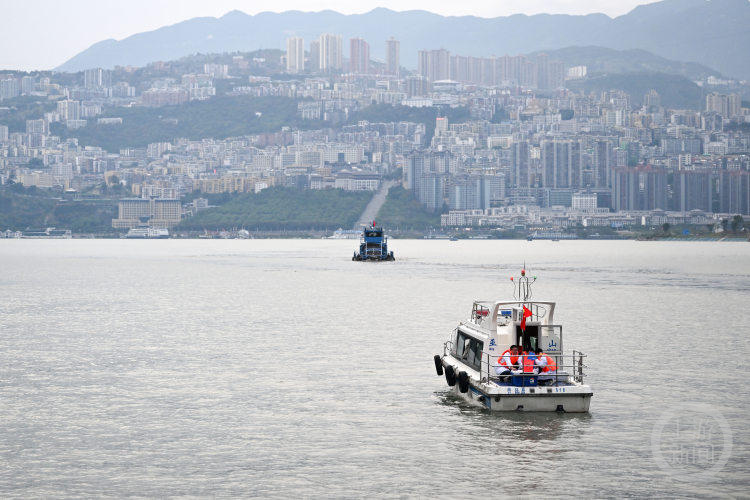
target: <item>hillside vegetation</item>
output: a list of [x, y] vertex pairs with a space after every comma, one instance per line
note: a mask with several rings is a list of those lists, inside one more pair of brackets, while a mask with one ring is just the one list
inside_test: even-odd
[[348, 228], [355, 223], [372, 196], [373, 192], [351, 192], [338, 189], [316, 190], [301, 190], [278, 187], [264, 189], [259, 193], [250, 193], [237, 195], [223, 205], [203, 211], [193, 217], [183, 221], [178, 229], [192, 231], [244, 228], [250, 230], [296, 230]]
[[64, 137], [78, 137], [81, 145], [101, 146], [108, 151], [115, 152], [127, 147], [142, 147], [154, 142], [168, 142], [180, 138], [196, 139], [209, 138], [222, 138], [268, 132], [277, 132], [284, 126], [303, 128], [320, 128], [320, 123], [300, 119], [297, 114], [297, 100], [284, 97], [219, 96], [203, 101], [193, 101], [180, 105], [155, 108], [138, 107], [130, 108], [107, 108], [103, 117], [121, 117], [124, 123], [115, 125], [98, 125], [93, 119], [85, 128], [70, 131], [60, 124], [54, 124], [53, 132]]
[[[615, 73], [636, 73], [640, 72], [676, 74], [691, 79], [703, 79], [709, 76], [721, 76], [718, 71], [698, 63], [677, 61], [658, 56], [648, 51], [639, 49], [619, 50], [595, 46], [588, 46], [582, 47], [574, 46], [556, 50], [544, 51], [550, 58], [562, 61], [567, 66], [583, 65], [587, 67], [588, 73], [592, 76]], [[532, 59], [542, 52], [531, 54]]]
[[641, 106], [644, 95], [653, 88], [660, 94], [663, 106], [680, 109], [702, 109], [704, 96], [703, 90], [694, 83], [683, 76], [660, 73], [624, 73], [602, 75], [582, 80], [570, 81], [566, 83], [567, 87], [575, 91], [592, 92], [597, 93], [614, 89], [620, 89], [630, 94], [633, 106]]
[[41, 229], [48, 227], [56, 227], [60, 229], [69, 229], [75, 233], [112, 233], [111, 221], [116, 216], [117, 210], [114, 203], [94, 203], [90, 201], [75, 201], [56, 192], [39, 189], [34, 187], [26, 188], [19, 184], [11, 184], [0, 189], [0, 230], [14, 230]]
[[427, 211], [413, 196], [411, 192], [405, 189], [398, 184], [390, 189], [387, 196], [386, 201], [380, 210], [376, 218], [379, 224], [390, 229], [413, 230], [417, 230], [440, 226], [440, 214]]

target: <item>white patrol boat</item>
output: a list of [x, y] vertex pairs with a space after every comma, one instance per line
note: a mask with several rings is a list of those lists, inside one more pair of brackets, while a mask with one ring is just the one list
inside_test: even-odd
[[[567, 352], [563, 350], [562, 326], [554, 323], [555, 303], [531, 300], [531, 287], [537, 277], [529, 278], [523, 269], [520, 277], [510, 278], [514, 285], [514, 301], [474, 301], [470, 320], [460, 322], [444, 345], [443, 354], [434, 356], [436, 373], [444, 378], [454, 392], [473, 404], [494, 411], [531, 411], [588, 412], [593, 393], [590, 386], [584, 383], [585, 354], [574, 350]], [[505, 366], [500, 362], [507, 351], [514, 365], [508, 374]], [[510, 347], [514, 345], [521, 347], [519, 356], [510, 356]], [[538, 362], [533, 352], [538, 348], [543, 350]]]

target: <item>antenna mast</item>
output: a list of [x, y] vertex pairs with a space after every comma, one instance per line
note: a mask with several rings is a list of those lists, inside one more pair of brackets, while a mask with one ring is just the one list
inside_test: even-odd
[[525, 264], [524, 262], [524, 266], [519, 277], [515, 278], [511, 276], [510, 280], [514, 283], [514, 298], [519, 301], [524, 302], [528, 302], [532, 297], [532, 291], [531, 286], [537, 280], [536, 275], [530, 278], [526, 275]]

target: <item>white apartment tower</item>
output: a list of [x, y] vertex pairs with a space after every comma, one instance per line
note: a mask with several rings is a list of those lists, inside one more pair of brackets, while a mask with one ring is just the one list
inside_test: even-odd
[[706, 96], [706, 110], [709, 112], [715, 112], [726, 118], [732, 118], [741, 114], [741, 98], [739, 94], [730, 94], [728, 95], [716, 93], [711, 93]]
[[369, 73], [369, 64], [370, 56], [369, 45], [363, 38], [354, 38], [350, 40], [350, 72], [355, 73], [365, 74]]
[[304, 40], [300, 37], [291, 37], [286, 40], [287, 49], [286, 54], [287, 58], [286, 63], [286, 68], [288, 73], [299, 73], [304, 71]]
[[319, 62], [321, 71], [326, 72], [336, 71], [342, 69], [342, 48], [343, 40], [341, 35], [329, 34], [322, 34], [319, 39], [319, 47], [320, 53]]
[[386, 41], [386, 61], [387, 67], [386, 67], [388, 74], [398, 76], [400, 68], [400, 42], [392, 37]]

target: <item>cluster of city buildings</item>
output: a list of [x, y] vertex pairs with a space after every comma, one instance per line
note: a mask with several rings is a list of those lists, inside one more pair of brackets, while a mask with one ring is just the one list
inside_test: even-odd
[[[399, 65], [399, 41], [386, 40], [387, 61], [379, 66], [370, 59], [368, 43], [360, 38], [350, 39], [349, 60], [343, 59], [341, 35], [323, 34], [305, 51], [303, 39], [290, 37], [281, 64], [297, 78], [250, 75], [243, 84], [229, 86], [229, 95], [279, 96], [295, 99], [301, 119], [321, 121], [319, 130], [297, 130], [287, 126], [275, 132], [223, 139], [180, 139], [112, 152], [95, 146], [80, 146], [74, 130], [88, 124], [109, 125], [113, 134], [123, 119], [102, 111], [133, 106], [159, 106], [215, 96], [214, 80], [231, 78], [232, 71], [245, 71], [265, 62], [233, 55], [231, 64], [205, 63], [202, 73], [192, 72], [179, 77], [161, 75], [159, 62], [148, 67], [151, 76], [132, 85], [115, 77], [119, 73], [100, 69], [86, 70], [81, 79], [0, 75], [0, 99], [33, 95], [52, 104], [53, 109], [25, 122], [25, 130], [11, 130], [4, 120], [0, 101], [0, 181], [84, 193], [101, 184], [120, 185], [133, 197], [122, 201], [112, 227], [125, 229], [148, 221], [155, 226], [168, 228], [206, 207], [204, 203], [181, 205], [179, 201], [186, 193], [258, 192], [272, 186], [314, 189], [376, 190], [385, 176], [402, 175], [402, 184], [426, 210], [441, 214], [444, 227], [544, 227], [599, 226], [622, 227], [659, 221], [701, 223], [725, 214], [750, 215], [750, 113], [737, 94], [708, 92], [702, 111], [664, 107], [657, 91], [634, 97], [617, 90], [592, 94], [575, 93], [563, 87], [564, 79], [585, 77], [586, 67], [567, 68], [543, 55], [482, 58], [457, 56], [443, 50], [419, 52], [419, 70], [409, 73]], [[437, 108], [435, 123], [350, 121], [351, 115], [375, 104]], [[63, 138], [53, 132], [55, 122], [73, 131]], [[446, 116], [456, 110], [466, 110], [462, 119], [452, 124]]]
[[126, 81], [112, 81], [113, 71], [100, 68], [84, 70], [82, 82], [70, 85], [65, 85], [52, 82], [52, 78], [27, 75], [21, 77], [11, 76], [0, 76], [0, 107], [3, 100], [23, 96], [44, 98], [56, 104], [56, 109], [45, 112], [41, 119], [47, 124], [59, 122], [70, 129], [82, 128], [91, 123], [102, 125], [114, 125], [122, 123], [121, 117], [101, 117], [104, 108], [142, 106], [156, 107], [168, 105], [178, 105], [193, 100], [204, 100], [216, 95], [214, 79], [228, 77], [227, 65], [204, 64], [204, 73], [185, 74], [180, 78], [169, 77], [155, 78], [145, 82], [143, 88], [138, 88]]
[[585, 65], [566, 69], [561, 61], [552, 60], [545, 54], [539, 54], [532, 58], [523, 55], [494, 57], [477, 57], [452, 54], [447, 49], [422, 50], [418, 51], [418, 70], [414, 73], [402, 70], [400, 63], [400, 42], [392, 37], [385, 41], [385, 61], [376, 63], [370, 59], [370, 44], [360, 37], [349, 39], [349, 59], [343, 57], [343, 36], [334, 34], [322, 34], [319, 38], [311, 41], [306, 52], [304, 38], [294, 36], [287, 39], [285, 56], [286, 72], [294, 74], [307, 73], [396, 76], [405, 75], [405, 80], [400, 89], [398, 84], [391, 84], [388, 90], [401, 90], [409, 97], [425, 95], [431, 91], [434, 84], [438, 86], [454, 83], [494, 86], [522, 86], [527, 88], [550, 89], [563, 88], [566, 77], [573, 79], [585, 77], [586, 73]]
[[86, 193], [103, 184], [124, 186], [134, 199], [125, 199], [120, 204], [118, 217], [113, 222], [113, 227], [120, 229], [135, 227], [146, 222], [155, 227], [171, 228], [187, 215], [193, 215], [205, 206], [181, 206], [179, 199], [195, 191], [207, 194], [257, 192], [272, 186], [282, 186], [300, 189], [341, 189], [351, 191], [375, 191], [385, 176], [392, 172], [408, 152], [419, 145], [425, 134], [425, 124], [408, 122], [386, 123], [362, 122], [332, 130], [290, 131], [225, 139], [180, 140], [150, 144], [143, 148], [128, 148], [112, 154], [99, 147], [81, 147], [75, 138], [64, 139], [47, 134], [38, 146], [30, 142], [35, 124], [30, 121], [27, 133], [7, 133], [7, 128], [0, 128], [0, 183], [19, 182], [26, 186], [60, 189], [76, 193]]
[[320, 73], [335, 74], [345, 72], [355, 74], [367, 74], [376, 73], [391, 75], [398, 75], [400, 71], [400, 42], [392, 38], [386, 41], [386, 58], [385, 65], [374, 66], [370, 56], [370, 44], [362, 38], [358, 37], [349, 40], [349, 60], [344, 59], [343, 49], [344, 45], [342, 35], [326, 33], [311, 41], [306, 51], [304, 38], [295, 36], [286, 40], [285, 66], [288, 73]]
[[[438, 118], [430, 146], [413, 151], [404, 162], [404, 184], [428, 211], [449, 211], [441, 217], [443, 226], [478, 226], [511, 229], [524, 219], [526, 225], [539, 224], [558, 227], [607, 225], [617, 227], [654, 222], [643, 213], [658, 213], [670, 223], [703, 223], [704, 214], [750, 214], [750, 135], [747, 127], [750, 111], [741, 107], [738, 95], [708, 94], [705, 111], [669, 110], [661, 105], [659, 94], [651, 90], [643, 99], [643, 106], [632, 106], [628, 95], [618, 90], [594, 96], [560, 93], [554, 97], [504, 94], [497, 99], [510, 118], [499, 123], [479, 120], [452, 124], [445, 118]], [[536, 207], [531, 211], [517, 207]]]

